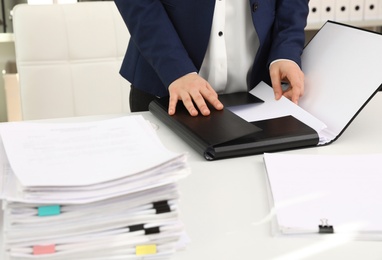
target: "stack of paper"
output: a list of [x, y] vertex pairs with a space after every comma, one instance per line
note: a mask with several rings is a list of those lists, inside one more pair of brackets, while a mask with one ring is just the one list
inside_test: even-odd
[[273, 229], [275, 235], [305, 235], [320, 234], [343, 235], [350, 239], [382, 240], [382, 211], [379, 205], [382, 197], [382, 192], [380, 185], [382, 178], [382, 167], [380, 163], [382, 159], [382, 154], [342, 155], [301, 155], [279, 154], [263, 154], [269, 181], [270, 193], [270, 203], [275, 213]]
[[29, 122], [5, 123], [0, 125], [1, 140], [0, 147], [0, 195], [3, 200], [4, 220], [4, 244], [6, 259], [72, 259], [159, 259], [170, 256], [177, 250], [185, 246], [185, 231], [178, 215], [178, 196], [177, 181], [189, 173], [185, 155], [170, 152], [161, 143], [151, 125], [140, 116], [129, 116], [119, 118], [93, 122], [79, 123], [33, 123]]

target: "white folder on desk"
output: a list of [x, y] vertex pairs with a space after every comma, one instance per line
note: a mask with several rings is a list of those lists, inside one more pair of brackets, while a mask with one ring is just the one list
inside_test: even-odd
[[337, 0], [335, 6], [335, 17], [336, 21], [348, 21], [350, 18], [350, 0]]
[[363, 17], [365, 5], [364, 4], [365, 0], [350, 0], [350, 8], [349, 6], [350, 11], [349, 20], [354, 21], [359, 21], [363, 20]]
[[273, 227], [274, 235], [317, 235], [321, 233], [332, 233], [326, 235], [344, 235], [348, 238], [374, 240], [382, 240], [382, 209], [379, 204], [382, 197], [382, 189], [380, 188], [382, 167], [380, 163], [382, 159], [382, 154], [354, 155], [302, 155], [280, 154], [263, 154], [270, 188], [270, 202], [276, 214]]

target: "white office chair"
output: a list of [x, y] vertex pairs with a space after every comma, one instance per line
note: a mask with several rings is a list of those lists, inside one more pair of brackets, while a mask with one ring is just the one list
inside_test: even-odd
[[23, 120], [91, 115], [129, 112], [129, 96], [130, 84], [118, 74], [129, 38], [129, 33], [113, 1], [104, 2], [84, 2], [72, 4], [34, 5], [21, 4], [16, 6], [13, 11], [13, 21], [17, 70], [19, 74], [19, 80], [22, 116]]

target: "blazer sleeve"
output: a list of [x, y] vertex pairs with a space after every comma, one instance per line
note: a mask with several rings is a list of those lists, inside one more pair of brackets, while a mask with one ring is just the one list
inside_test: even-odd
[[188, 73], [197, 71], [194, 65], [182, 43], [167, 13], [165, 8], [171, 8], [171, 5], [167, 6], [159, 0], [114, 0], [115, 3], [128, 29], [131, 36], [131, 40], [130, 44], [134, 44], [144, 58], [156, 72], [165, 86], [167, 87], [176, 79]]
[[276, 2], [275, 19], [272, 34], [272, 44], [268, 60], [268, 64], [277, 59], [289, 59], [295, 61], [301, 68], [301, 56], [305, 42], [305, 36], [304, 29], [306, 25], [308, 13], [309, 11], [308, 0], [280, 0]]

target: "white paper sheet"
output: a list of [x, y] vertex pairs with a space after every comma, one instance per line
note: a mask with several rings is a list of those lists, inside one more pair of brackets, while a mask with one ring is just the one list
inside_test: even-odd
[[41, 123], [21, 122], [9, 123], [0, 125], [0, 132], [10, 164], [20, 183], [24, 186], [71, 186], [88, 185], [113, 180], [141, 172], [178, 158], [181, 155], [170, 152], [162, 145], [152, 128], [141, 116], [127, 116], [119, 118], [93, 122], [79, 123]]
[[319, 133], [327, 126], [321, 121], [297, 105], [292, 102], [287, 98], [283, 97], [279, 100], [275, 100], [273, 89], [265, 83], [261, 81], [255, 88], [250, 91], [251, 94], [263, 100], [265, 103], [258, 103], [227, 108], [245, 120], [251, 122], [291, 115], [302, 122], [311, 127]]

